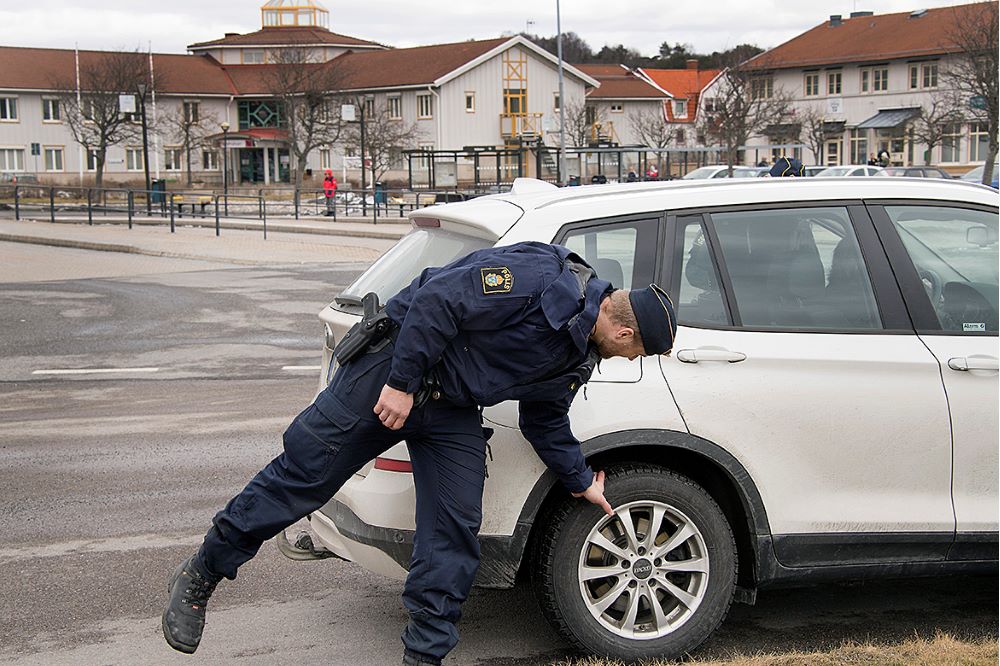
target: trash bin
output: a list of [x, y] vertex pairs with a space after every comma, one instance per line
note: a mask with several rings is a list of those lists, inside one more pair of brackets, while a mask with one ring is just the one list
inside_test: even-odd
[[386, 194], [381, 181], [376, 181], [374, 184], [374, 204], [386, 204]]
[[150, 199], [151, 203], [162, 204], [166, 202], [166, 181], [162, 179], [153, 179], [151, 182], [151, 188]]

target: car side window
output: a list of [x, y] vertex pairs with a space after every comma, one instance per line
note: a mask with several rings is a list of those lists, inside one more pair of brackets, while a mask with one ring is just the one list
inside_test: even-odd
[[901, 239], [934, 310], [942, 330], [962, 334], [998, 332], [998, 221], [996, 213], [951, 207], [914, 205], [910, 206], [885, 206], [885, 210]]
[[585, 259], [595, 270], [600, 278], [611, 282], [614, 287], [620, 289], [642, 288], [652, 283], [658, 219], [636, 221], [571, 229], [560, 243]]
[[720, 247], [725, 269], [731, 283], [739, 322], [746, 327], [773, 329], [842, 330], [881, 330], [882, 324], [869, 276], [847, 209], [841, 206], [714, 213], [711, 217]]
[[678, 218], [677, 224], [682, 252], [680, 259], [680, 276], [675, 275], [674, 285], [680, 283], [676, 299], [676, 311], [678, 322], [683, 325], [700, 325], [704, 326], [727, 325], [731, 323], [724, 304], [718, 277], [716, 262], [708, 245], [701, 216]]

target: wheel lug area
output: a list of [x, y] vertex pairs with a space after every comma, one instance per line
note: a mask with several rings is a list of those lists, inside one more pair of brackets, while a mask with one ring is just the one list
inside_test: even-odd
[[658, 566], [657, 567], [661, 566], [662, 562], [663, 561], [659, 558], [656, 558], [654, 561], [654, 566]]
[[637, 582], [634, 580], [630, 580], [628, 584], [628, 587], [633, 589], [637, 587]]
[[632, 564], [627, 560], [623, 560], [621, 563], [622, 568], [625, 569], [629, 568]]
[[638, 550], [638, 555], [641, 556], [645, 555], [646, 550], [644, 547], [640, 547]]

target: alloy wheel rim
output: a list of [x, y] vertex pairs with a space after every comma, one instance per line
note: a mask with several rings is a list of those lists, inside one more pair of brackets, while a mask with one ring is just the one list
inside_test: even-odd
[[604, 629], [624, 638], [642, 640], [656, 639], [676, 631], [692, 617], [705, 596], [710, 576], [708, 550], [700, 528], [681, 511], [666, 503], [655, 501], [636, 501], [617, 507], [613, 516], [603, 516], [590, 531], [581, 550], [578, 565], [579, 591], [588, 610]]

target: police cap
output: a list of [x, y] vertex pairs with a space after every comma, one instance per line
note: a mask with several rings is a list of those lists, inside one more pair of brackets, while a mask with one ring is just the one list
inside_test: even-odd
[[637, 322], [644, 349], [646, 355], [657, 355], [670, 351], [674, 342], [677, 326], [673, 304], [665, 291], [655, 284], [650, 284], [647, 288], [630, 290], [629, 295], [630, 303]]

